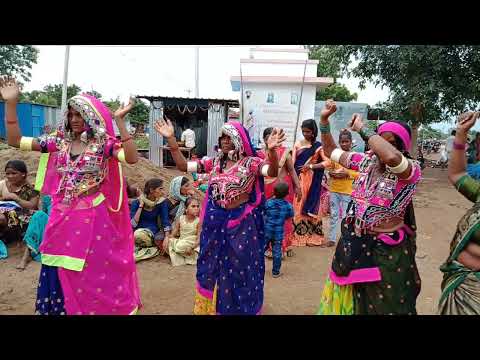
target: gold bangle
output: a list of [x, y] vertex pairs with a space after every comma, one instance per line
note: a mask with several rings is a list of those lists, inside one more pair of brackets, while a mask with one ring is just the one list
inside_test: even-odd
[[33, 147], [33, 142], [34, 138], [32, 137], [21, 137], [19, 149], [23, 151], [32, 151]]
[[122, 163], [126, 163], [125, 154], [123, 147], [122, 150], [121, 148], [117, 154], [117, 157], [118, 161]]

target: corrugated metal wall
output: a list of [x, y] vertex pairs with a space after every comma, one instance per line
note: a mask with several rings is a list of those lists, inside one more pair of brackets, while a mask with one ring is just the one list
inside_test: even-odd
[[226, 121], [226, 111], [225, 107], [221, 104], [215, 103], [210, 103], [208, 110], [208, 129], [207, 152], [207, 156], [212, 157], [215, 155], [214, 147], [218, 144], [218, 139], [220, 132], [221, 128]]
[[[17, 112], [21, 133], [25, 136], [36, 137], [41, 135], [44, 131], [45, 125], [49, 125], [53, 128], [55, 128], [57, 123], [57, 119], [59, 119], [60, 110], [57, 108], [37, 104], [25, 103], [19, 103], [17, 106]], [[0, 138], [6, 138], [5, 120], [5, 106], [4, 102], [0, 102]]]
[[61, 110], [59, 108], [49, 107], [44, 107], [45, 121], [45, 126], [47, 126], [52, 130], [56, 129], [62, 118]]
[[[226, 121], [226, 117], [227, 111], [224, 105], [216, 103], [210, 103], [208, 111], [208, 122], [207, 145], [207, 156], [215, 156], [214, 148], [217, 143], [221, 128]], [[163, 143], [163, 137], [158, 134], [154, 129], [154, 122], [163, 117], [163, 105], [158, 102], [154, 107], [152, 103], [150, 107], [149, 124], [149, 140], [150, 144], [149, 153], [149, 160], [158, 166], [163, 167], [163, 164], [160, 163], [160, 147]]]
[[163, 102], [155, 102], [155, 106], [151, 103], [149, 119], [149, 145], [150, 143], [149, 152], [149, 160], [158, 166], [163, 167], [163, 164], [160, 164], [160, 147], [163, 143], [163, 137], [156, 132], [154, 128], [154, 122], [163, 117]]

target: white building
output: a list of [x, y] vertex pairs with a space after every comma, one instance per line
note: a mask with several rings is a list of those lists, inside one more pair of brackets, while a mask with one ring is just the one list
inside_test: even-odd
[[308, 49], [288, 49], [266, 48], [257, 47], [250, 50], [250, 59], [240, 59], [240, 70], [241, 74], [231, 77], [232, 91], [242, 91], [240, 95], [240, 120], [249, 131], [255, 146], [259, 147], [262, 141], [263, 130], [268, 127], [279, 127], [285, 130], [287, 137], [287, 146], [292, 147], [295, 140], [301, 137], [300, 125], [304, 119], [314, 119], [316, 89], [325, 87], [333, 83], [333, 78], [317, 77], [318, 60], [308, 60]]

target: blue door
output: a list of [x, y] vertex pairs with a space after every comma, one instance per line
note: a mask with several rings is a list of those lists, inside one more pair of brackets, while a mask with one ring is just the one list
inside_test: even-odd
[[4, 102], [0, 102], [0, 137], [5, 139], [6, 137], [5, 120]]
[[45, 124], [44, 107], [39, 105], [32, 105], [32, 137], [38, 137], [43, 133], [43, 129]]

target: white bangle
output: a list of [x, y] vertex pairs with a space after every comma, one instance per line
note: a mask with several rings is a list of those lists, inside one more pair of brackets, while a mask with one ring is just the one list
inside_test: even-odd
[[262, 175], [266, 177], [268, 176], [269, 165], [267, 164], [263, 166], [261, 170]]
[[187, 172], [190, 173], [197, 172], [198, 170], [198, 165], [196, 161], [188, 161], [187, 164]]
[[402, 159], [400, 163], [396, 166], [394, 167], [386, 166], [388, 170], [395, 174], [399, 174], [402, 173], [407, 170], [409, 163], [408, 159], [402, 155]]
[[330, 159], [333, 161], [338, 163], [341, 157], [345, 151], [342, 150], [338, 148], [337, 148], [333, 150], [330, 156]]

